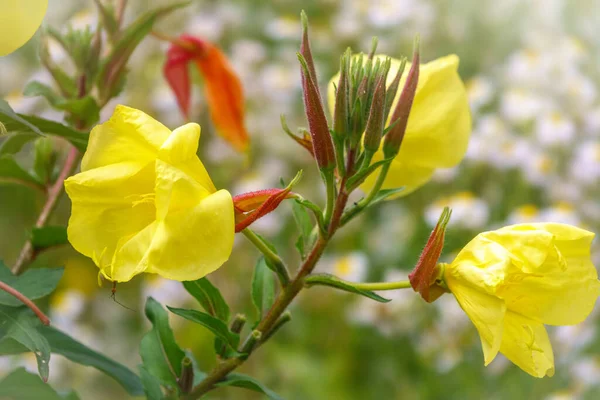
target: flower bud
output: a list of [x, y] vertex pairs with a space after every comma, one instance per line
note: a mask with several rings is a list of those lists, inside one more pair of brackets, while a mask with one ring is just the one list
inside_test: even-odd
[[445, 207], [421, 254], [417, 263], [414, 269], [409, 275], [409, 281], [415, 292], [419, 292], [426, 302], [431, 303], [441, 296], [446, 290], [435, 282], [441, 274], [437, 263], [443, 248], [446, 227], [450, 219], [451, 211], [448, 207]]
[[383, 149], [385, 157], [388, 158], [396, 156], [398, 153], [405, 134], [409, 116], [417, 88], [419, 76], [419, 65], [420, 61], [419, 48], [419, 39], [417, 38], [415, 42], [412, 64], [406, 82], [395, 110], [392, 117], [392, 122], [393, 126], [387, 134], [385, 138]]
[[302, 174], [301, 170], [287, 187], [282, 189], [265, 189], [238, 195], [233, 197], [236, 224], [235, 227], [235, 232], [240, 232], [246, 228], [258, 219], [275, 210], [283, 200], [291, 198], [295, 196], [291, 191], [292, 187], [298, 182]]
[[178, 385], [183, 393], [189, 393], [193, 386], [194, 376], [194, 372], [192, 360], [188, 357], [183, 357], [181, 365], [181, 375], [178, 379]]
[[384, 68], [379, 75], [375, 88], [365, 132], [364, 145], [365, 150], [375, 153], [379, 148], [385, 125], [385, 118], [386, 86], [387, 73], [392, 62], [388, 59], [385, 63]]
[[349, 110], [349, 82], [348, 71], [351, 53], [350, 49], [347, 49], [340, 61], [340, 76], [337, 87], [334, 111], [334, 131], [339, 138], [348, 134], [349, 124], [348, 126]]

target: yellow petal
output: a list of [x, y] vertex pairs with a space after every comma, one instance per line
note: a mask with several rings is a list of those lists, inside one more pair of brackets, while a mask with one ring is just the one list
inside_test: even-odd
[[166, 278], [183, 281], [198, 279], [212, 272], [218, 268], [228, 259], [232, 249], [234, 236], [234, 221], [233, 202], [230, 194], [223, 189], [203, 199], [195, 208], [169, 213], [158, 225], [148, 253], [148, 272], [156, 273]]
[[500, 350], [507, 358], [523, 370], [533, 376], [540, 378], [554, 375], [554, 360], [552, 348], [545, 327], [540, 323], [513, 312], [508, 311], [505, 315], [504, 322], [504, 330], [502, 336], [502, 342]]
[[[391, 199], [407, 195], [411, 193], [429, 181], [435, 170], [434, 168], [424, 167], [406, 163], [397, 158], [391, 163], [387, 177], [381, 188], [384, 189], [390, 189], [403, 187], [404, 189], [396, 195], [388, 198]], [[361, 190], [367, 193], [371, 191], [375, 184], [377, 179], [377, 172], [368, 177], [360, 186]], [[373, 159], [374, 163], [384, 158], [382, 152], [378, 152]]]
[[132, 279], [136, 275], [143, 272], [147, 272], [149, 262], [148, 257], [149, 249], [158, 227], [158, 222], [155, 221], [140, 231], [130, 236], [122, 237], [117, 247], [118, 249], [114, 256], [110, 265], [101, 271], [107, 279], [117, 282], [126, 282]]
[[216, 190], [206, 170], [196, 154], [200, 135], [200, 126], [194, 123], [190, 123], [174, 130], [160, 148], [158, 158], [176, 167], [182, 171], [212, 193]]
[[165, 218], [168, 213], [174, 213], [183, 210], [193, 208], [203, 199], [212, 193], [184, 172], [168, 163], [158, 160], [156, 162], [156, 183], [155, 187], [157, 212], [156, 219], [161, 220]]
[[69, 240], [75, 249], [88, 257], [104, 255], [103, 259], [109, 265], [117, 246], [119, 239], [136, 233], [154, 221], [156, 213], [152, 196], [154, 189], [154, 166], [150, 165], [143, 168], [137, 163], [120, 163], [84, 172], [71, 177], [65, 181], [65, 189], [72, 202], [72, 210], [68, 228], [68, 234]]
[[141, 111], [122, 105], [118, 105], [110, 119], [103, 124], [97, 126], [91, 131], [88, 146], [81, 164], [82, 171], [122, 162], [136, 162], [145, 164], [154, 161], [161, 147], [171, 134], [170, 130], [160, 123]]
[[497, 294], [507, 302], [507, 307], [537, 321], [553, 325], [568, 325], [580, 323], [590, 314], [600, 293], [600, 285], [596, 270], [590, 259], [590, 247], [594, 234], [578, 228], [562, 224], [524, 224], [507, 227], [485, 236], [499, 243], [512, 255], [511, 263], [507, 265], [504, 282], [498, 286]]
[[48, 4], [48, 0], [3, 0], [0, 4], [0, 56], [4, 56], [13, 52], [25, 44], [34, 34], [41, 24], [47, 9]]
[[462, 282], [454, 277], [448, 274], [448, 268], [446, 268], [445, 280], [448, 287], [456, 298], [459, 304], [476, 327], [479, 334], [484, 355], [485, 365], [488, 365], [496, 356], [500, 348], [502, 337], [502, 322], [504, 318], [506, 307], [503, 301], [492, 295], [487, 294]]

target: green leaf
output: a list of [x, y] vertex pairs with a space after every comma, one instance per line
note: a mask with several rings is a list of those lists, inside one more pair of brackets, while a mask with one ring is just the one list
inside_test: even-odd
[[99, 120], [100, 114], [100, 108], [92, 96], [87, 96], [79, 98], [67, 99], [57, 93], [50, 87], [37, 81], [32, 81], [27, 84], [23, 93], [26, 96], [43, 96], [54, 108], [68, 112], [70, 114], [69, 119], [71, 122], [80, 121], [86, 126], [90, 126], [94, 124]]
[[250, 390], [265, 394], [269, 399], [274, 400], [283, 400], [283, 398], [270, 389], [265, 386], [261, 383], [255, 379], [251, 377], [244, 374], [236, 373], [230, 373], [225, 380], [217, 383], [214, 385], [219, 387], [230, 386], [249, 389]]
[[62, 226], [47, 226], [40, 228], [32, 228], [31, 239], [32, 243], [35, 248], [45, 248], [67, 244], [69, 243], [67, 233], [67, 228]]
[[99, 71], [97, 85], [100, 95], [100, 99], [105, 101], [117, 95], [119, 90], [120, 83], [124, 77], [127, 63], [132, 54], [142, 40], [150, 33], [155, 22], [160, 18], [177, 9], [188, 5], [190, 1], [186, 1], [162, 7], [149, 11], [137, 19], [121, 33], [118, 40]]
[[83, 365], [92, 367], [102, 372], [116, 380], [130, 395], [135, 396], [143, 395], [143, 388], [139, 377], [129, 369], [123, 365], [91, 349], [64, 333], [50, 326], [40, 326], [38, 329], [48, 341], [51, 347], [52, 353], [59, 354], [76, 363]]
[[327, 286], [344, 291], [352, 293], [361, 295], [382, 303], [386, 303], [391, 301], [382, 297], [372, 291], [364, 290], [359, 289], [353, 286], [348, 282], [346, 282], [332, 275], [328, 274], [315, 274], [317, 275], [312, 275], [305, 280], [305, 285], [309, 287], [316, 285]]
[[184, 287], [200, 304], [209, 314], [220, 319], [225, 322], [229, 321], [230, 315], [230, 309], [220, 292], [207, 278], [202, 278], [195, 281], [186, 281], [182, 282]]
[[140, 365], [139, 368], [141, 380], [144, 389], [144, 393], [147, 399], [148, 400], [162, 400], [165, 398], [161, 388], [160, 383], [156, 378], [145, 369], [143, 365]]
[[195, 310], [176, 308], [167, 306], [168, 309], [175, 314], [193, 322], [200, 324], [208, 329], [225, 343], [233, 349], [237, 348], [239, 341], [239, 335], [230, 331], [228, 327], [223, 321], [205, 313]]
[[0, 101], [0, 123], [3, 123], [8, 132], [14, 132], [33, 133], [44, 136], [44, 133], [65, 138], [81, 151], [85, 151], [88, 140], [88, 134], [83, 133], [60, 123], [35, 116], [20, 114], [14, 114], [15, 118], [9, 115], [2, 113], [1, 100]]
[[377, 194], [373, 199], [370, 204], [371, 205], [378, 203], [384, 200], [389, 197], [397, 194], [402, 192], [405, 188], [406, 187], [401, 187], [397, 188], [385, 189], [380, 190]]
[[0, 156], [5, 155], [10, 155], [18, 153], [22, 148], [25, 144], [39, 137], [39, 135], [35, 133], [31, 132], [17, 132], [8, 136], [0, 145]]
[[[60, 280], [63, 274], [63, 268], [42, 268], [30, 269], [18, 276], [13, 275], [8, 267], [4, 263], [0, 261], [0, 280], [22, 293], [23, 295], [32, 300], [38, 299], [46, 296], [53, 292]], [[4, 291], [0, 291], [0, 304], [10, 306], [22, 306], [21, 302]]]
[[312, 224], [311, 219], [305, 207], [297, 202], [293, 202], [292, 207], [293, 215], [300, 234], [296, 242], [296, 246], [302, 258], [304, 259], [307, 250], [309, 246], [312, 229], [313, 228]]
[[7, 183], [25, 185], [23, 186], [33, 187], [39, 190], [44, 190], [44, 188], [41, 181], [25, 170], [15, 161], [11, 155], [0, 156], [0, 184]]
[[13, 340], [21, 344], [34, 353], [37, 361], [38, 371], [42, 379], [47, 382], [49, 374], [50, 346], [46, 338], [38, 332], [37, 327], [41, 325], [40, 321], [30, 309], [26, 307], [14, 307], [0, 306], [0, 343], [9, 340]]
[[[28, 372], [23, 368], [19, 368], [5, 377], [0, 382], [0, 398], [8, 400], [65, 400], [49, 385], [45, 383], [37, 376]], [[78, 397], [70, 397], [67, 399], [73, 400]]]
[[19, 130], [11, 129], [9, 123], [17, 124], [23, 126], [22, 131], [31, 131], [41, 136], [45, 136], [36, 126], [30, 123], [14, 112], [8, 103], [4, 100], [0, 98], [0, 121], [8, 132], [15, 131]]
[[152, 324], [152, 328], [143, 338], [140, 345], [140, 353], [144, 366], [149, 373], [160, 380], [163, 384], [171, 386], [173, 388], [177, 388], [177, 379], [181, 373], [181, 365], [185, 354], [176, 342], [173, 332], [169, 324], [168, 314], [162, 306], [153, 297], [148, 297], [145, 308], [145, 314]]
[[260, 257], [257, 262], [254, 271], [252, 282], [252, 289], [251, 294], [253, 303], [258, 311], [258, 319], [260, 320], [266, 311], [270, 308], [274, 301], [276, 284], [274, 274], [267, 265], [264, 257]]
[[34, 148], [35, 152], [34, 160], [33, 171], [38, 179], [45, 184], [48, 184], [56, 161], [56, 154], [54, 151], [54, 145], [53, 140], [49, 137], [40, 137], [35, 142]]

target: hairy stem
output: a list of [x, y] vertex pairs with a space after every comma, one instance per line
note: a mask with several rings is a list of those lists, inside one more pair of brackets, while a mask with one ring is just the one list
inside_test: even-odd
[[[78, 165], [80, 153], [76, 148], [71, 146], [64, 164], [57, 179], [48, 189], [47, 198], [35, 224], [35, 228], [43, 228], [47, 223], [49, 218], [56, 207], [63, 191], [64, 187], [63, 183], [74, 171]], [[17, 275], [23, 272], [27, 266], [33, 259], [35, 254], [32, 242], [29, 238], [23, 247], [15, 264], [12, 269], [13, 274]]]
[[3, 290], [16, 298], [33, 311], [42, 323], [46, 326], [50, 324], [49, 318], [28, 298], [17, 290], [5, 283], [0, 280], [0, 290]]

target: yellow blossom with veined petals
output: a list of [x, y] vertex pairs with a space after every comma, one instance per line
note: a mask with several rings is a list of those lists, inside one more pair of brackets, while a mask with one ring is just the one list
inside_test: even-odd
[[196, 152], [200, 135], [200, 127], [192, 122], [172, 131], [140, 110], [118, 105], [109, 121], [94, 128], [90, 134], [88, 147], [81, 164], [81, 172], [65, 180], [65, 188], [72, 202], [72, 211], [68, 228], [69, 241], [77, 251], [93, 259], [103, 276], [115, 282], [129, 281], [134, 275], [145, 272], [158, 274], [166, 278], [183, 281], [199, 279], [220, 267], [228, 258], [232, 250], [234, 234], [234, 214], [231, 194], [225, 190], [217, 191]]
[[22, 46], [32, 37], [41, 24], [47, 9], [48, 4], [48, 0], [4, 0], [0, 2], [0, 56], [8, 55]]
[[[455, 55], [448, 55], [420, 66], [419, 80], [406, 131], [399, 153], [392, 162], [382, 189], [405, 187], [399, 196], [407, 195], [428, 182], [437, 168], [449, 168], [459, 164], [466, 152], [471, 131], [471, 116], [466, 89], [458, 73], [459, 58]], [[333, 112], [335, 100], [335, 88], [339, 79], [339, 73], [329, 81], [328, 92], [329, 109]], [[388, 125], [405, 83], [411, 63], [407, 63], [387, 123]], [[401, 64], [399, 60], [393, 59], [388, 76], [388, 86], [392, 82]], [[361, 186], [362, 191], [369, 192], [373, 187], [377, 177], [375, 172]], [[383, 159], [383, 152], [379, 151], [373, 159], [373, 163]], [[379, 55], [374, 58], [384, 60], [385, 56]]]
[[570, 225], [554, 223], [534, 223], [508, 226], [498, 230], [481, 233], [463, 248], [451, 264], [444, 264], [444, 281], [479, 332], [486, 366], [501, 352], [514, 363], [529, 374], [536, 377], [552, 376], [554, 372], [554, 359], [551, 345], [544, 325], [571, 325], [580, 323], [590, 314], [600, 293], [600, 284], [596, 270], [590, 259], [590, 248], [594, 233]]

